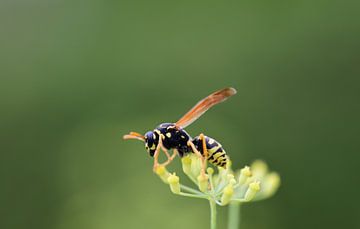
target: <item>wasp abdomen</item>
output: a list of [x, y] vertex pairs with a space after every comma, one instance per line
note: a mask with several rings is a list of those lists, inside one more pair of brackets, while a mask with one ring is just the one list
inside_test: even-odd
[[[212, 164], [215, 166], [226, 168], [227, 162], [228, 162], [228, 158], [225, 151], [219, 142], [209, 137], [205, 136], [205, 141], [208, 154], [207, 156], [207, 160]], [[192, 142], [195, 146], [204, 157], [203, 143], [202, 140], [201, 141], [199, 137], [195, 137]]]

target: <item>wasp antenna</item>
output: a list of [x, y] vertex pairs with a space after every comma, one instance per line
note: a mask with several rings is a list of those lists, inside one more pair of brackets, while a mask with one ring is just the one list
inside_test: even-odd
[[144, 137], [142, 134], [135, 132], [130, 132], [130, 135], [136, 136], [141, 138], [145, 138]]
[[123, 138], [124, 140], [135, 139], [142, 141], [145, 141], [145, 137], [142, 135], [138, 133], [134, 132], [130, 132], [130, 134], [124, 135]]
[[228, 97], [236, 94], [237, 92], [238, 91], [234, 88], [230, 87], [225, 89]]

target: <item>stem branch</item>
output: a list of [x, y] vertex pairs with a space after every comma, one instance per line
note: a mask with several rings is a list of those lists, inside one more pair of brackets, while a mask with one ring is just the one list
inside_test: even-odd
[[194, 189], [184, 185], [180, 184], [181, 189], [185, 190], [186, 191], [190, 192], [194, 194], [204, 195], [204, 194]]
[[207, 197], [203, 195], [199, 195], [193, 194], [188, 193], [180, 192], [179, 195], [188, 197], [197, 198], [207, 199]]

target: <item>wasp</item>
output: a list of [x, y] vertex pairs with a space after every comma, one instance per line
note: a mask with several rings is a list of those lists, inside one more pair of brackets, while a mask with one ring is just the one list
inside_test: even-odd
[[[205, 174], [206, 162], [207, 161], [215, 166], [226, 168], [229, 159], [225, 151], [220, 143], [214, 139], [204, 135], [203, 133], [193, 139], [184, 129], [191, 124], [201, 116], [208, 110], [215, 105], [224, 101], [228, 98], [236, 93], [236, 89], [228, 87], [215, 92], [201, 100], [175, 123], [162, 123], [152, 131], [148, 131], [144, 136], [136, 132], [131, 132], [123, 137], [125, 140], [130, 139], [136, 139], [145, 142], [145, 147], [150, 156], [154, 158], [154, 164], [153, 166], [154, 172], [159, 165], [166, 166], [178, 155], [182, 157], [190, 153], [195, 153], [201, 159], [202, 165], [202, 173]], [[161, 164], [157, 161], [161, 150], [167, 155], [167, 161]], [[173, 150], [173, 155], [169, 154], [168, 150]]]

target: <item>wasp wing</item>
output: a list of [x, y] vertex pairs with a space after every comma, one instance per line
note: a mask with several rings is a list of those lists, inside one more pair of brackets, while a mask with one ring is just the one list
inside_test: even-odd
[[209, 109], [213, 106], [224, 101], [229, 97], [235, 94], [236, 94], [236, 90], [234, 88], [228, 87], [230, 88], [225, 88], [221, 90], [216, 91], [197, 103], [196, 105], [181, 118], [176, 122], [176, 126], [183, 128], [184, 128], [191, 124]]

